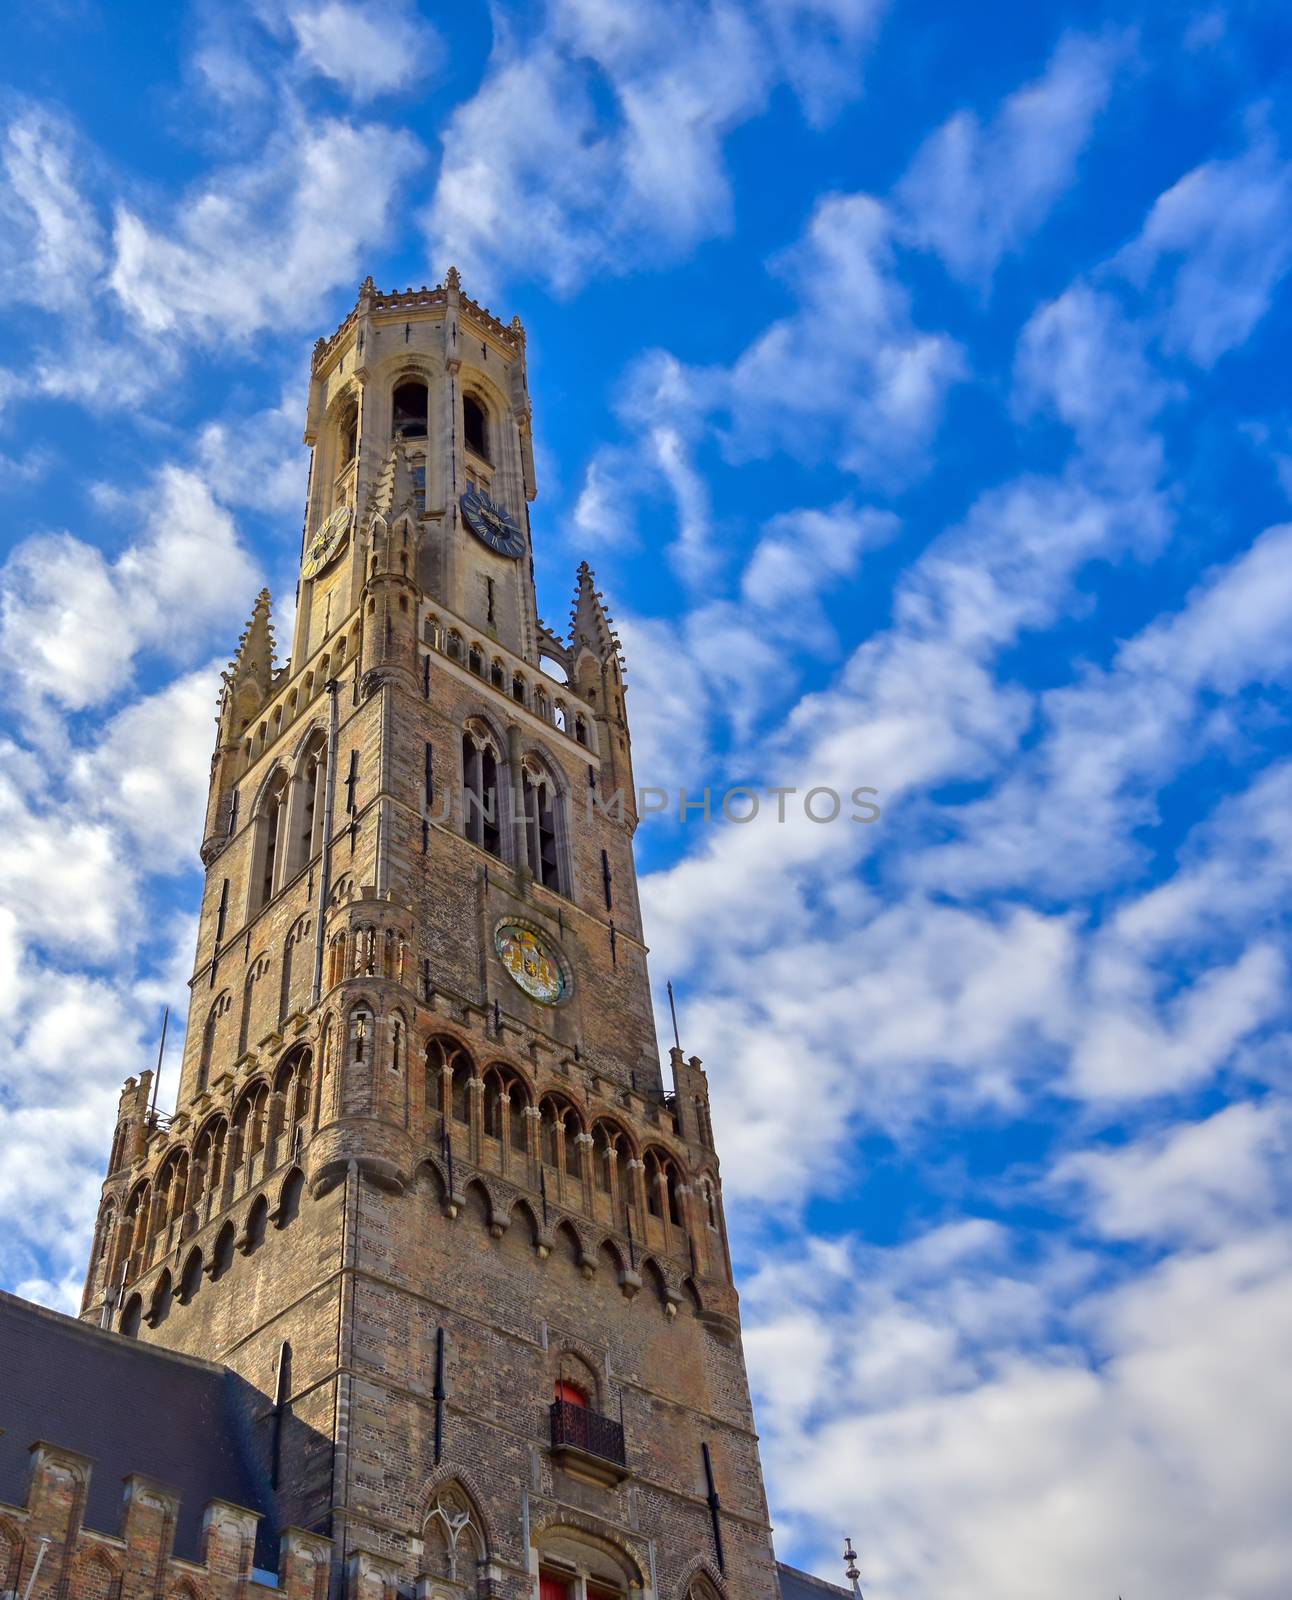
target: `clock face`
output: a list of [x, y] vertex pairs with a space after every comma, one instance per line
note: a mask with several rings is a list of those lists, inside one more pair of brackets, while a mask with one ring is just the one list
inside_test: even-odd
[[570, 984], [565, 963], [543, 933], [530, 925], [514, 921], [503, 921], [495, 929], [495, 949], [509, 976], [531, 998], [544, 1005], [557, 1006], [569, 998]]
[[336, 508], [317, 530], [307, 547], [302, 567], [303, 576], [308, 579], [315, 577], [334, 559], [344, 541], [351, 518], [351, 509], [344, 505]]
[[460, 504], [464, 520], [471, 531], [483, 543], [500, 555], [514, 559], [522, 555], [526, 547], [524, 533], [505, 509], [496, 506], [483, 490], [472, 484], [461, 497]]

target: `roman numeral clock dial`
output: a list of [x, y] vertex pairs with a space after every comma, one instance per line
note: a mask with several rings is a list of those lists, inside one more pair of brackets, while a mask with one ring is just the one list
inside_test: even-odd
[[472, 484], [460, 498], [460, 506], [465, 523], [475, 537], [498, 554], [511, 559], [519, 558], [525, 551], [525, 534], [505, 509], [494, 504], [486, 492]]

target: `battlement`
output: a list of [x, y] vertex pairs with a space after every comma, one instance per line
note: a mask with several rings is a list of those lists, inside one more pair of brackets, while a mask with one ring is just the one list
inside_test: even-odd
[[91, 1456], [41, 1440], [31, 1445], [27, 1495], [22, 1505], [0, 1502], [0, 1592], [30, 1600], [102, 1600], [129, 1595], [134, 1600], [181, 1596], [188, 1600], [242, 1600], [250, 1595], [280, 1596], [287, 1600], [324, 1600], [328, 1590], [333, 1541], [297, 1527], [283, 1530], [276, 1577], [255, 1565], [256, 1535], [261, 1513], [218, 1497], [207, 1501], [202, 1513], [200, 1547], [196, 1560], [175, 1554], [175, 1534], [183, 1509], [177, 1492], [144, 1472], [127, 1474], [116, 1529], [94, 1529], [84, 1522], [95, 1468]]
[[128, 1592], [134, 1600], [180, 1594], [187, 1600], [241, 1600], [249, 1595], [280, 1595], [287, 1600], [325, 1600], [333, 1541], [303, 1528], [286, 1528], [281, 1539], [277, 1578], [254, 1565], [259, 1512], [223, 1499], [209, 1499], [201, 1516], [201, 1552], [194, 1561], [174, 1554], [174, 1532], [181, 1517], [181, 1502], [174, 1489], [139, 1471], [126, 1475], [117, 1529], [111, 1531], [85, 1526], [85, 1509], [95, 1465], [90, 1456], [40, 1440], [31, 1447], [26, 1501], [20, 1507], [0, 1501], [0, 1593], [24, 1595], [24, 1600], [101, 1600]]
[[519, 352], [525, 345], [525, 333], [519, 318], [514, 316], [510, 325], [505, 324], [488, 309], [460, 291], [460, 279], [456, 269], [450, 267], [443, 284], [385, 292], [378, 289], [370, 276], [363, 282], [355, 306], [331, 336], [318, 339], [313, 350], [312, 369], [316, 374], [325, 367], [363, 315], [418, 314], [448, 307], [451, 294], [456, 300], [460, 313], [480, 330], [493, 337], [509, 350]]

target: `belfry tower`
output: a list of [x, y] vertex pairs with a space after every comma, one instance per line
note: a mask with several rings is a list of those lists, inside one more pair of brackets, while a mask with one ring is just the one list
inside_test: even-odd
[[331, 1571], [322, 1591], [365, 1598], [773, 1600], [780, 1594], [745, 1371], [703, 1069], [675, 1048], [666, 1088], [653, 1021], [632, 848], [636, 817], [620, 648], [590, 570], [580, 567], [568, 632], [547, 629], [536, 612], [528, 507], [535, 494], [524, 334], [464, 296], [453, 270], [441, 287], [383, 295], [368, 279], [350, 316], [314, 350], [306, 431], [312, 462], [291, 659], [277, 663], [268, 593], [260, 595], [224, 681], [201, 855], [206, 871], [180, 1086], [173, 1118], [150, 1111], [151, 1073], [125, 1085], [87, 1280], [84, 1321], [226, 1367], [253, 1398], [245, 1435], [267, 1527]]

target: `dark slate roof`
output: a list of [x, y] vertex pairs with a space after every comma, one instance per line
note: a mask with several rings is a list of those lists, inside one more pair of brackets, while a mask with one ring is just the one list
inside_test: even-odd
[[133, 1473], [145, 1473], [181, 1497], [174, 1553], [191, 1559], [200, 1556], [201, 1524], [207, 1501], [217, 1497], [266, 1514], [257, 1542], [257, 1564], [266, 1565], [274, 1561], [275, 1531], [268, 1525], [272, 1496], [258, 1487], [247, 1447], [247, 1428], [257, 1394], [226, 1368], [105, 1331], [0, 1291], [0, 1502], [25, 1504], [32, 1443], [39, 1441], [81, 1453], [93, 1461], [84, 1525], [114, 1535], [121, 1530], [123, 1478]]
[[850, 1600], [853, 1592], [783, 1563], [777, 1563], [782, 1600], [826, 1600], [830, 1596], [843, 1596]]

